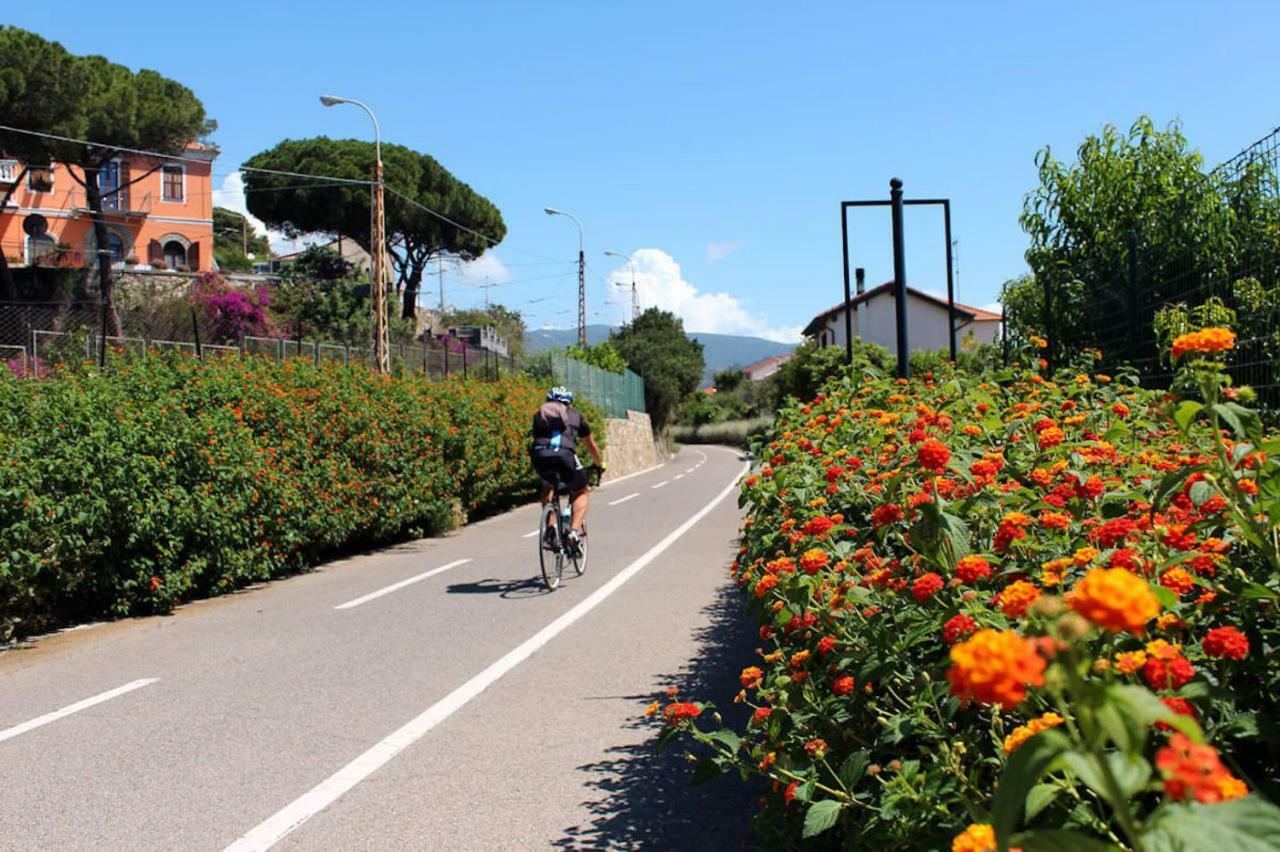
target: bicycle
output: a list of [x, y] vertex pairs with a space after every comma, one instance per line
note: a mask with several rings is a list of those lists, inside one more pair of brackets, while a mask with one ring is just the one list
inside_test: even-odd
[[[570, 493], [563, 481], [557, 480], [554, 495], [544, 508], [540, 517], [538, 541], [540, 566], [544, 584], [549, 591], [555, 591], [561, 583], [565, 561], [570, 562], [576, 575], [581, 577], [585, 572], [587, 560], [585, 523], [583, 529], [583, 535], [576, 546], [572, 544], [569, 534], [571, 527], [571, 514], [562, 503], [562, 498]], [[588, 483], [593, 486], [599, 483], [599, 468], [593, 467], [588, 470]]]

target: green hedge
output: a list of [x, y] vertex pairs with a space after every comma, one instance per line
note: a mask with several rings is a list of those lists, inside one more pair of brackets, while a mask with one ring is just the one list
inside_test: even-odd
[[26, 634], [76, 620], [167, 611], [177, 602], [296, 572], [335, 552], [437, 530], [449, 524], [456, 505], [470, 512], [486, 511], [531, 494], [534, 481], [526, 457], [527, 424], [544, 390], [526, 379], [471, 382], [379, 377], [362, 367], [236, 357], [202, 362], [175, 356], [130, 362], [103, 374], [88, 369], [44, 380], [0, 378], [0, 637]]

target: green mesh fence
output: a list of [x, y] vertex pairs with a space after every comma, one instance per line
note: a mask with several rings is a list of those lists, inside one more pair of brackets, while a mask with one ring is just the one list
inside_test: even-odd
[[614, 418], [626, 418], [628, 410], [645, 412], [643, 379], [628, 369], [621, 375], [609, 372], [569, 357], [563, 353], [553, 352], [551, 356], [551, 365], [555, 382], [572, 390], [576, 394], [589, 400], [603, 410], [607, 416]]

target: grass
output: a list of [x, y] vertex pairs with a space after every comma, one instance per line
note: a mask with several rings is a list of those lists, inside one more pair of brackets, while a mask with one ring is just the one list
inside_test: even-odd
[[675, 425], [672, 430], [673, 439], [682, 444], [724, 444], [741, 447], [745, 447], [752, 436], [765, 433], [773, 423], [774, 418], [770, 415], [753, 418], [727, 421], [696, 426], [684, 425]]

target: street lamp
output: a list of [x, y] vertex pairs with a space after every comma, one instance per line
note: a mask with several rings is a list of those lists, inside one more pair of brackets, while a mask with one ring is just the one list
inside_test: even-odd
[[319, 100], [326, 108], [341, 104], [351, 104], [359, 107], [367, 113], [373, 124], [375, 136], [375, 158], [371, 213], [371, 232], [370, 247], [372, 251], [373, 280], [371, 291], [374, 333], [373, 345], [375, 369], [384, 374], [389, 372], [389, 347], [387, 317], [385, 306], [385, 226], [383, 180], [383, 167], [381, 157], [380, 128], [374, 113], [367, 105], [357, 100], [327, 95], [322, 95]]
[[580, 241], [579, 259], [578, 330], [579, 346], [585, 349], [587, 345], [586, 328], [585, 272], [584, 234], [581, 221], [570, 213], [550, 207], [545, 207], [544, 212], [549, 215], [563, 215], [573, 220], [578, 226]]
[[631, 297], [632, 319], [633, 322], [637, 319], [639, 314], [638, 297], [635, 276], [635, 270], [634, 263], [630, 256], [615, 251], [605, 250], [604, 255], [622, 258], [626, 260], [630, 268], [631, 274]]

